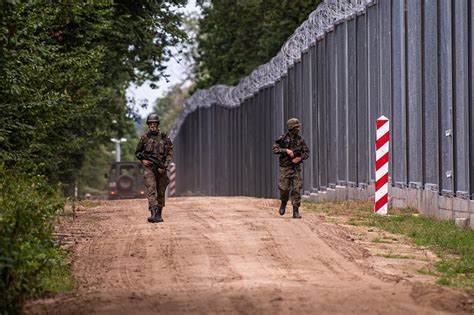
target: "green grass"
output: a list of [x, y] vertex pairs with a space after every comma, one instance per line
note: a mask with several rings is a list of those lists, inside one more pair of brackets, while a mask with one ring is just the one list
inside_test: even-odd
[[[389, 209], [389, 215], [385, 216], [373, 214], [373, 202], [367, 201], [321, 202], [310, 202], [304, 201], [305, 210], [322, 212], [330, 216], [341, 216], [346, 218], [348, 224], [360, 226], [376, 227], [394, 234], [407, 235], [414, 245], [427, 247], [434, 251], [441, 259], [434, 266], [434, 270], [430, 271], [438, 276], [438, 284], [462, 286], [474, 292], [474, 230], [461, 229], [455, 226], [454, 221], [445, 221], [419, 216], [416, 210], [411, 208]], [[383, 242], [382, 238], [374, 242]]]
[[41, 282], [41, 286], [45, 293], [53, 293], [68, 292], [76, 289], [79, 285], [78, 281], [74, 278], [71, 272], [68, 264], [69, 258], [70, 253], [62, 249], [57, 249], [57, 256], [51, 264], [51, 269], [43, 273]]
[[383, 237], [381, 238], [377, 237], [372, 240], [373, 243], [385, 243], [390, 244], [395, 242], [393, 241], [398, 241], [398, 239], [394, 238], [387, 238]]
[[94, 208], [100, 205], [100, 201], [96, 200], [89, 200], [85, 199], [80, 201], [80, 205], [81, 205], [86, 208]]
[[396, 253], [390, 252], [389, 253], [377, 254], [376, 256], [382, 257], [390, 259], [411, 259], [415, 258], [413, 256], [403, 255], [401, 255]]

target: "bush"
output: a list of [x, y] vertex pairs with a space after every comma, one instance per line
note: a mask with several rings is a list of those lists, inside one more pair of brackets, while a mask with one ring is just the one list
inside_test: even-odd
[[52, 236], [53, 224], [57, 214], [57, 210], [62, 208], [64, 204], [56, 189], [52, 188], [43, 177], [36, 175], [30, 175], [21, 171], [5, 169], [4, 165], [0, 165], [0, 293], [0, 314], [19, 313], [23, 303], [27, 298], [39, 295], [45, 291], [45, 281], [58, 266], [64, 266], [64, 253], [54, 244]]

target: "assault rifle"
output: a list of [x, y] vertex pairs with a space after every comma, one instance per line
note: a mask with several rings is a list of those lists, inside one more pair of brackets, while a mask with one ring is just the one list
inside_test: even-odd
[[141, 160], [147, 160], [153, 163], [153, 170], [155, 174], [157, 173], [157, 169], [159, 168], [162, 169], [166, 169], [166, 168], [162, 161], [159, 159], [149, 154], [144, 153], [140, 153], [136, 156]]
[[295, 157], [302, 157], [302, 150], [300, 149], [295, 149], [297, 150], [293, 150], [294, 156]]

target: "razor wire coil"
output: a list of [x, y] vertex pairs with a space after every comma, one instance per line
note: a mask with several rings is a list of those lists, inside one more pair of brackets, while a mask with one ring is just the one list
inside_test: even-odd
[[175, 123], [169, 135], [173, 141], [188, 114], [201, 107], [209, 107], [216, 104], [226, 107], [232, 107], [239, 106], [243, 100], [251, 96], [262, 88], [274, 83], [287, 73], [289, 67], [301, 58], [302, 53], [318, 40], [324, 37], [325, 33], [332, 30], [335, 25], [347, 19], [356, 14], [364, 11], [368, 5], [376, 0], [324, 0], [295, 31], [283, 45], [279, 53], [267, 63], [259, 66], [248, 76], [244, 78], [235, 86], [217, 85], [205, 90], [198, 90], [185, 101], [183, 108]]

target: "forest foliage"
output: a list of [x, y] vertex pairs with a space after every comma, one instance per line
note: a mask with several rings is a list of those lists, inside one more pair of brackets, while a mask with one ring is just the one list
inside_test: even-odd
[[241, 0], [237, 1], [225, 0], [200, 0], [200, 4], [202, 8], [202, 18], [199, 23], [199, 32], [197, 38], [197, 48], [195, 56], [197, 88], [207, 88], [216, 84], [236, 85], [240, 80], [249, 74], [260, 65], [267, 62], [278, 53], [281, 47], [289, 37], [302, 22], [307, 19], [310, 13], [315, 9], [321, 0]]

